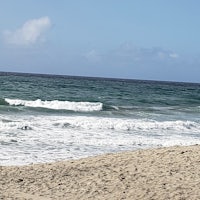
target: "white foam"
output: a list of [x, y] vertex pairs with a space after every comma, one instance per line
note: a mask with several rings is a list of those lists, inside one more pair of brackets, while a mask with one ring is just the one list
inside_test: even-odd
[[6, 98], [5, 101], [11, 105], [19, 106], [34, 107], [46, 108], [50, 109], [59, 110], [65, 110], [78, 111], [85, 112], [98, 111], [102, 110], [103, 106], [104, 105], [100, 102], [80, 102], [62, 101], [55, 100], [51, 101], [43, 101], [39, 99], [38, 99], [34, 101], [30, 101], [18, 99], [10, 99]]
[[[191, 121], [164, 121], [162, 122], [153, 120], [141, 119], [116, 118], [84, 116], [52, 116], [10, 115], [5, 117], [0, 114], [0, 153], [1, 151], [0, 161], [2, 165], [13, 165], [34, 163], [43, 162], [48, 162], [56, 160], [78, 158], [116, 151], [131, 150], [141, 148], [148, 148], [162, 146], [183, 145], [200, 144], [200, 139], [199, 135], [200, 131], [200, 123]], [[31, 128], [23, 128], [27, 126]]]
[[153, 120], [141, 119], [127, 119], [119, 118], [89, 117], [80, 116], [78, 117], [66, 117], [64, 121], [60, 122], [63, 125], [67, 123], [69, 127], [86, 129], [87, 130], [107, 130], [128, 131], [171, 131], [177, 131], [186, 132], [190, 131], [195, 132], [199, 132], [200, 128], [200, 124], [196, 122], [190, 121], [180, 121], [182, 120], [174, 121], [161, 121], [161, 122]]
[[88, 130], [99, 131], [103, 130], [107, 131], [111, 130], [120, 131], [136, 131], [155, 132], [162, 133], [162, 131], [172, 131], [184, 133], [190, 132], [193, 133], [200, 133], [200, 123], [192, 121], [184, 121], [180, 120], [174, 121], [159, 121], [143, 119], [138, 119], [116, 118], [100, 117], [78, 116], [48, 116], [42, 117], [32, 116], [28, 116], [21, 119], [18, 118], [16, 119], [7, 119], [7, 123], [0, 119], [0, 130], [13, 129], [22, 129], [26, 126], [34, 128], [40, 127], [49, 129], [53, 129], [57, 127], [62, 129], [65, 128], [84, 130]]

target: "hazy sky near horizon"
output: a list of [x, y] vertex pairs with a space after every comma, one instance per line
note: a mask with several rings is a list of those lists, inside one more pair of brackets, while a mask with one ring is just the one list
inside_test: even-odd
[[21, 0], [17, 1], [11, 0], [0, 0], [0, 71], [61, 74], [72, 75], [141, 79], [146, 79], [176, 81], [200, 82], [200, 14], [199, 10], [200, 6], [200, 1], [196, 0], [154, 0], [150, 1], [144, 0], [126, 0], [122, 1], [112, 0], [61, 0], [57, 1], [53, 0]]

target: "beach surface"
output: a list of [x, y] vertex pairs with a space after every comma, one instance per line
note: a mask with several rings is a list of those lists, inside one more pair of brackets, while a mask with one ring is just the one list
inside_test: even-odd
[[163, 148], [143, 150], [102, 155], [78, 160], [74, 160], [51, 163], [39, 164], [23, 166], [0, 166], [0, 199], [26, 199], [39, 200], [58, 199], [62, 200], [69, 199], [125, 199], [160, 199], [188, 199], [200, 199], [200, 145], [192, 146], [179, 146]]

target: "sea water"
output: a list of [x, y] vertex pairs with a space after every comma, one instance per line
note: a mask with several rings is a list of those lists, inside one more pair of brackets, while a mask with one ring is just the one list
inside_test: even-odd
[[5, 73], [0, 73], [0, 165], [21, 165], [33, 163], [50, 162], [59, 160], [74, 159], [106, 153], [148, 148], [160, 147], [176, 145], [185, 145], [200, 144], [200, 84], [132, 80], [78, 77], [47, 75], [27, 74]]

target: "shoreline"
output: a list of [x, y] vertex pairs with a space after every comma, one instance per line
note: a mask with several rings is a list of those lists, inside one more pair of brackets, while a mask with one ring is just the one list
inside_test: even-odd
[[176, 146], [160, 148], [140, 150], [129, 152], [112, 153], [91, 157], [84, 158], [77, 160], [62, 161], [51, 163], [26, 165], [24, 166], [0, 166], [1, 175], [0, 176], [0, 199], [31, 199], [35, 200], [60, 199], [137, 199], [200, 199], [200, 145], [194, 145], [192, 146]]

